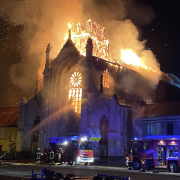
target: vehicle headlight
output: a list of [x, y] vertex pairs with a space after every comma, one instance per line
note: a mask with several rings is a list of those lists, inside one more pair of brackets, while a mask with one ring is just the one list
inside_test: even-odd
[[81, 158], [79, 157], [77, 157], [77, 161], [81, 160]]

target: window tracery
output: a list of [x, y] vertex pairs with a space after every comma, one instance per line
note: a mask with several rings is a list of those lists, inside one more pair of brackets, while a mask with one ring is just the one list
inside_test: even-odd
[[103, 74], [103, 87], [108, 88], [109, 88], [109, 73], [107, 69], [106, 69]]
[[69, 84], [69, 91], [68, 100], [71, 101], [71, 102], [73, 106], [73, 110], [74, 108], [75, 113], [79, 114], [81, 113], [81, 109], [82, 93], [82, 74], [78, 71], [77, 67], [74, 72], [71, 74]]

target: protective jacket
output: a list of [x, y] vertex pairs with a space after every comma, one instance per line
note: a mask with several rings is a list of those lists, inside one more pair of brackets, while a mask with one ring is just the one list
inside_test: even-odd
[[54, 152], [51, 150], [49, 153], [49, 159], [54, 159]]
[[39, 150], [37, 150], [36, 155], [36, 159], [40, 159], [41, 155], [41, 151]]

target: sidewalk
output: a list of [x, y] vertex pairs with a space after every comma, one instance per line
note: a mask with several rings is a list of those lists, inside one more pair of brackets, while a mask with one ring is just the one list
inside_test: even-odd
[[[28, 160], [30, 159], [24, 160], [26, 159], [22, 160], [7, 160], [3, 159], [5, 160], [0, 160], [0, 167], [2, 164], [6, 164], [21, 165], [36, 165], [36, 160]], [[41, 165], [46, 164], [48, 164], [43, 161], [41, 161]]]
[[[27, 160], [23, 159], [25, 160], [0, 160], [0, 166], [5, 165], [11, 164], [14, 165], [36, 165], [36, 160], [32, 160], [28, 159]], [[94, 163], [90, 163], [90, 165], [95, 166], [103, 166], [118, 167], [122, 167], [127, 168], [127, 166], [122, 166], [115, 164], [110, 164], [102, 162], [103, 163], [99, 162], [92, 162]], [[46, 162], [42, 161], [41, 160], [40, 165], [49, 165], [49, 163], [44, 163]]]
[[[0, 180], [19, 180], [19, 177], [5, 176], [0, 175]], [[31, 178], [26, 178], [22, 177], [21, 180], [29, 180]]]

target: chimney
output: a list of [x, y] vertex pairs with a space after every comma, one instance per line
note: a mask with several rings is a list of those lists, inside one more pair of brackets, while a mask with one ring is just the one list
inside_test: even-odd
[[143, 96], [141, 102], [140, 100], [140, 105], [141, 107], [145, 107], [146, 106], [146, 102], [144, 101], [143, 100]]
[[103, 84], [102, 83], [103, 75], [101, 73], [100, 82], [100, 93], [103, 93]]
[[93, 46], [92, 39], [90, 38], [88, 38], [86, 46], [86, 60], [90, 60], [93, 54]]

